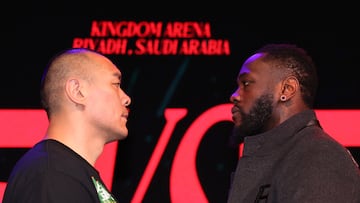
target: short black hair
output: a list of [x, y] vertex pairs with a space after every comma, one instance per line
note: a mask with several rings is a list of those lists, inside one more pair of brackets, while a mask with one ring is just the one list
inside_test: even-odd
[[318, 86], [318, 82], [317, 69], [313, 61], [313, 60], [303, 48], [301, 48], [294, 44], [281, 43], [279, 44], [267, 44], [262, 47], [255, 52], [258, 53], [266, 53], [265, 57], [262, 59], [273, 62], [276, 67], [284, 69], [284, 72], [287, 72], [295, 76], [298, 80], [300, 84], [301, 93], [303, 101], [307, 106], [311, 108], [313, 107]]

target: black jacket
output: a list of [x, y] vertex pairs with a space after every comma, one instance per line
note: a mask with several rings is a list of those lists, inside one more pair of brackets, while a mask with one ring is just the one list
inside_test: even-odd
[[360, 203], [360, 171], [357, 164], [347, 149], [340, 144], [327, 134], [319, 125], [314, 110], [307, 110], [294, 116], [268, 132], [253, 136], [246, 137], [244, 141], [244, 149], [242, 157], [239, 160], [229, 193], [228, 203], [251, 203], [255, 202], [280, 203], [302, 203], [306, 202], [317, 203], [337, 203], [341, 202], [352, 203]]

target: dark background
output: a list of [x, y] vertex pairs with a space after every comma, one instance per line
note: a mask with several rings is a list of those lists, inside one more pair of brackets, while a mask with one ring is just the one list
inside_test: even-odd
[[[319, 31], [323, 24], [313, 22], [314, 30], [305, 26], [276, 27], [266, 22], [250, 22], [247, 18], [205, 16], [199, 15], [187, 16], [147, 15], [126, 15], [113, 8], [109, 12], [102, 11], [88, 15], [73, 15], [74, 10], [69, 11], [72, 15], [52, 15], [38, 15], [39, 9], [34, 9], [25, 15], [18, 15], [6, 22], [10, 24], [4, 32], [3, 64], [1, 68], [0, 89], [1, 93], [0, 108], [40, 108], [39, 95], [39, 84], [42, 71], [50, 57], [59, 51], [72, 46], [72, 38], [77, 37], [89, 37], [90, 23], [93, 19], [99, 20], [172, 21], [211, 21], [212, 37], [230, 40], [231, 56], [130, 56], [108, 55], [123, 73], [123, 88], [132, 99], [131, 112], [128, 123], [129, 137], [119, 144], [112, 191], [121, 202], [130, 202], [151, 154], [164, 127], [163, 108], [187, 108], [189, 112], [185, 118], [179, 122], [169, 142], [144, 199], [144, 202], [169, 202], [168, 184], [171, 162], [181, 137], [195, 118], [212, 106], [228, 102], [230, 94], [236, 89], [236, 77], [242, 63], [253, 51], [266, 43], [281, 42], [295, 43], [306, 49], [313, 58], [318, 67], [320, 84], [315, 109], [360, 109], [360, 84], [357, 73], [358, 65], [354, 62], [359, 53], [354, 47], [355, 33], [327, 27]], [[230, 122], [216, 124], [208, 131], [199, 148], [197, 162], [197, 170], [204, 190], [210, 202], [225, 202], [229, 184], [230, 172], [234, 169], [238, 151], [228, 147], [227, 142], [232, 126]], [[27, 149], [0, 149], [1, 160], [0, 167], [1, 181], [5, 181], [14, 163]], [[168, 91], [170, 86], [180, 71], [181, 67], [185, 68], [183, 73], [173, 92]], [[360, 159], [359, 148], [349, 148], [359, 163]], [[49, 14], [50, 10], [42, 12]]]

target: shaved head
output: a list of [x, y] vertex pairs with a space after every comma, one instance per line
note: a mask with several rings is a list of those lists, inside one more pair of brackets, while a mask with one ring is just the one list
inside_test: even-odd
[[49, 63], [45, 70], [41, 83], [41, 102], [48, 115], [49, 116], [58, 110], [61, 106], [64, 99], [64, 92], [66, 81], [71, 77], [75, 78], [79, 78], [84, 80], [91, 81], [92, 76], [91, 75], [92, 71], [88, 70], [97, 66], [95, 62], [90, 56], [95, 54], [100, 55], [99, 53], [86, 49], [71, 49], [59, 53], [49, 61]]

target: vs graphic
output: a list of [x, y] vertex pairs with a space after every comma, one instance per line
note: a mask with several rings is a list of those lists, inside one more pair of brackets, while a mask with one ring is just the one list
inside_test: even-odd
[[[204, 203], [209, 201], [201, 186], [196, 169], [196, 161], [197, 151], [202, 140], [208, 129], [217, 123], [227, 121], [231, 122], [231, 110], [232, 104], [220, 104], [210, 108], [197, 117], [190, 125], [184, 134], [176, 150], [171, 167], [169, 185], [171, 202], [175, 203], [186, 202], [193, 202]], [[43, 137], [48, 123], [46, 113], [40, 109], [0, 109], [0, 148], [30, 148]], [[360, 147], [360, 129], [357, 122], [360, 118], [360, 110], [355, 109], [351, 110], [332, 109], [330, 110], [315, 110], [316, 113], [324, 129], [346, 147]], [[132, 199], [131, 203], [137, 203], [142, 201], [148, 189], [150, 183], [174, 130], [177, 123], [187, 115], [189, 109], [183, 108], [167, 108], [164, 112], [164, 117], [166, 121], [157, 143], [149, 159]], [[107, 145], [95, 166], [100, 173], [107, 187], [111, 189], [112, 185], [117, 149], [117, 142]], [[0, 200], [2, 200], [6, 182], [0, 182]]]

